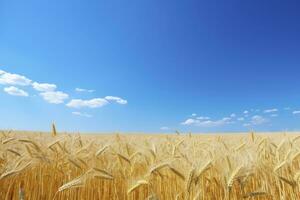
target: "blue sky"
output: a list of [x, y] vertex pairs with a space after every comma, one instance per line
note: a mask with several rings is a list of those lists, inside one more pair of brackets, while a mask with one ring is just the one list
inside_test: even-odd
[[50, 2], [29, 0], [24, 2], [9, 0], [1, 0], [0, 5], [0, 109], [0, 128], [11, 129], [48, 130], [52, 121], [56, 122], [58, 129], [69, 131], [80, 131], [171, 132], [175, 130], [198, 132], [245, 131], [253, 129], [259, 131], [300, 130], [300, 79], [300, 24], [299, 1], [260, 0], [246, 1], [231, 0], [227, 1], [211, 0], [161, 1], [155, 0], [147, 1], [91, 0], [85, 1], [71, 0], [62, 1], [54, 0]]

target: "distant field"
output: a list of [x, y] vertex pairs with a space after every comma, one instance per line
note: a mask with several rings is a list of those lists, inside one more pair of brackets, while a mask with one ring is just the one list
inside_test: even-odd
[[16, 199], [37, 200], [41, 199], [82, 200], [100, 199], [133, 200], [165, 200], [228, 199], [232, 200], [249, 199], [300, 199], [299, 179], [300, 175], [300, 134], [296, 133], [262, 133], [258, 134], [254, 133], [213, 135], [205, 134], [184, 134], [156, 135], [130, 134], [94, 135], [57, 133], [39, 133], [2, 131], [0, 135], [0, 200]]

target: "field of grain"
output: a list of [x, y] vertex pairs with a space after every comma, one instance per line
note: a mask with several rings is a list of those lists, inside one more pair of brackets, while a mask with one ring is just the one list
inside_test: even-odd
[[95, 135], [57, 133], [55, 131], [51, 133], [37, 133], [6, 131], [1, 131], [0, 142], [0, 200], [14, 199], [21, 200], [49, 199], [74, 200], [110, 199], [123, 200], [159, 200], [228, 199], [232, 200], [249, 199], [300, 199], [299, 179], [300, 175], [300, 136], [295, 133], [261, 134], [255, 133], [214, 135], [196, 134], [178, 134], [161, 135], [127, 134]]

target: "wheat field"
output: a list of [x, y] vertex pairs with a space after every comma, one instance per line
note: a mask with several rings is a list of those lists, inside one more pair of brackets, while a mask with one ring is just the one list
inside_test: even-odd
[[279, 133], [275, 134], [265, 133], [221, 134], [217, 135], [201, 134], [125, 134], [96, 135], [57, 133], [54, 125], [52, 133], [21, 132], [13, 131], [1, 131], [0, 142], [0, 199], [35, 200], [67, 200], [79, 199], [84, 200], [100, 199], [131, 200], [177, 200], [224, 199], [229, 200], [252, 199], [300, 199], [300, 191], [299, 187], [300, 169], [299, 163], [300, 159], [300, 136], [296, 133]]

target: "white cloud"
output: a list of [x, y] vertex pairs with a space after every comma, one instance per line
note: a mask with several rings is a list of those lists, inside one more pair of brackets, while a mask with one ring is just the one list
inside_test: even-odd
[[233, 113], [229, 116], [232, 118], [236, 117], [236, 115], [237, 114]]
[[35, 82], [33, 83], [32, 84], [33, 88], [38, 91], [43, 92], [47, 92], [56, 90], [57, 86], [55, 84], [43, 83], [39, 83]]
[[247, 114], [250, 112], [246, 110], [242, 113]]
[[24, 76], [16, 74], [9, 73], [2, 70], [0, 72], [0, 84], [9, 85], [16, 85], [25, 86], [30, 85], [32, 81]]
[[4, 90], [5, 92], [11, 95], [16, 96], [22, 96], [26, 97], [29, 96], [28, 93], [23, 90], [13, 86], [9, 86], [11, 87], [5, 87]]
[[[57, 104], [64, 103], [65, 100], [69, 98], [69, 95], [65, 93], [60, 91], [56, 91], [57, 87], [55, 84], [45, 83], [39, 83], [31, 80], [21, 75], [9, 73], [2, 70], [0, 70], [0, 84], [9, 85], [32, 86], [32, 88], [39, 92], [41, 97], [46, 101], [50, 103]], [[103, 106], [111, 102], [122, 104], [128, 104], [127, 100], [114, 96], [107, 96], [103, 98], [96, 98], [88, 100], [76, 99], [71, 99], [71, 101], [66, 104], [68, 107], [79, 108], [84, 107], [95, 108]], [[8, 87], [3, 90], [11, 95], [24, 96], [28, 96], [28, 93], [18, 88], [11, 86], [13, 87]], [[88, 93], [94, 92], [94, 90], [79, 88], [75, 88], [75, 91], [80, 92], [90, 92]], [[79, 113], [74, 112], [78, 115]], [[80, 113], [83, 114], [85, 113]]]
[[196, 123], [200, 121], [199, 120], [191, 119], [192, 118], [188, 119], [180, 124], [184, 125], [191, 125]]
[[244, 119], [245, 118], [241, 117], [236, 120], [240, 121], [244, 121]]
[[72, 112], [73, 115], [84, 117], [90, 118], [93, 116], [91, 115], [86, 113], [76, 112]]
[[101, 107], [109, 103], [106, 99], [100, 98], [95, 98], [93, 99], [88, 100], [76, 99], [72, 99], [69, 103], [65, 104], [69, 107], [76, 108], [80, 108], [84, 107], [93, 108]]
[[207, 120], [203, 121], [198, 119], [192, 119], [190, 118], [180, 124], [184, 125], [193, 125], [203, 127], [211, 127], [220, 126], [228, 124], [231, 124], [235, 122], [231, 121], [231, 118], [226, 117], [220, 120], [212, 121], [214, 120]]
[[293, 114], [300, 114], [300, 110], [295, 110], [294, 112], [293, 110]]
[[196, 116], [198, 115], [195, 113], [194, 112], [191, 116], [195, 117]]
[[165, 126], [160, 128], [162, 130], [170, 130], [170, 128]]
[[119, 97], [111, 96], [106, 96], [105, 99], [109, 101], [113, 101], [119, 104], [127, 104], [127, 100], [125, 100]]
[[87, 89], [79, 88], [75, 88], [75, 91], [78, 92], [87, 92], [91, 93], [95, 91], [96, 90]]
[[203, 121], [197, 124], [197, 126], [208, 127], [222, 126], [223, 125], [235, 123], [232, 120], [231, 122], [229, 118], [222, 118], [224, 119], [213, 121], [211, 120]]
[[209, 117], [199, 116], [201, 117], [197, 117], [196, 119], [201, 120], [209, 120], [211, 118]]
[[110, 102], [110, 101], [115, 102], [119, 104], [127, 104], [127, 100], [125, 100], [119, 97], [109, 96], [104, 97], [106, 98], [96, 98], [88, 100], [76, 99], [72, 99], [69, 103], [65, 104], [69, 107], [76, 108], [88, 107], [89, 108], [95, 108], [104, 106]]
[[[250, 121], [251, 122], [247, 122], [242, 125], [246, 127], [247, 127], [251, 126], [260, 125], [268, 122], [269, 120], [261, 116], [257, 115], [256, 115], [252, 117]], [[242, 120], [237, 119], [240, 121], [244, 121], [244, 118], [242, 118]]]
[[251, 119], [251, 123], [254, 125], [259, 125], [267, 122], [268, 120], [261, 116], [257, 115], [253, 116]]
[[272, 114], [269, 116], [274, 117], [278, 117], [278, 114]]
[[270, 109], [264, 110], [264, 113], [270, 113], [277, 112], [279, 110], [276, 108], [272, 108], [274, 109]]
[[65, 102], [63, 101], [69, 98], [69, 95], [60, 91], [47, 91], [49, 92], [44, 92], [40, 93], [40, 96], [42, 96], [44, 100], [50, 103], [55, 104], [59, 104]]
[[247, 127], [252, 125], [249, 123], [245, 123], [244, 122], [243, 126]]
[[225, 117], [221, 120], [228, 121], [232, 119], [229, 117]]

